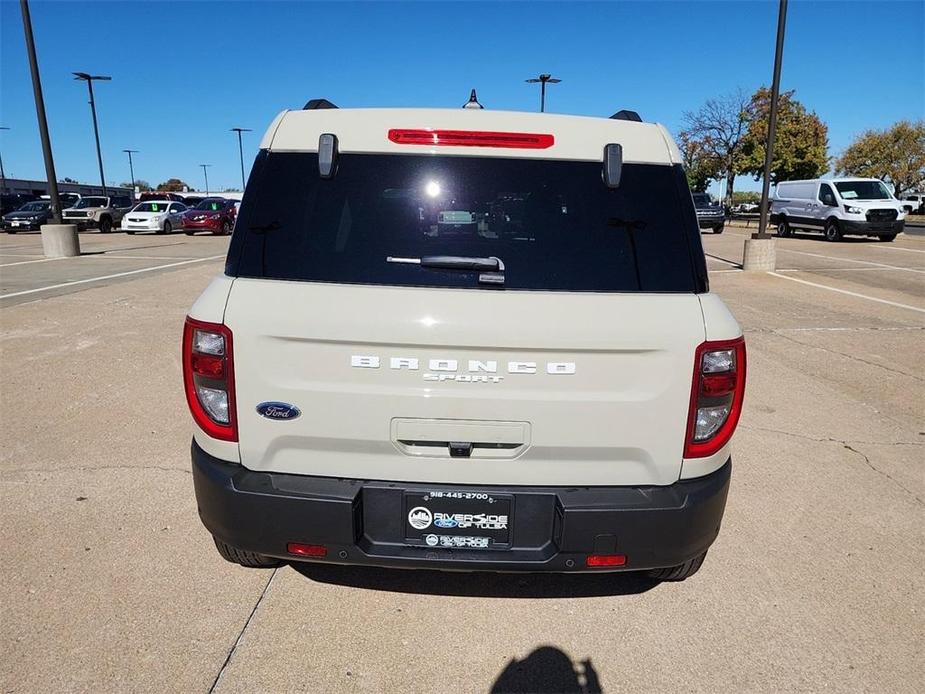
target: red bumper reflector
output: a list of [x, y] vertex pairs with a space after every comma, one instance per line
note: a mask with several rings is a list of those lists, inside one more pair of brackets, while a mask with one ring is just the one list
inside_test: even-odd
[[550, 134], [451, 130], [417, 129], [389, 129], [388, 139], [396, 144], [434, 146], [470, 146], [527, 149], [545, 149], [554, 145], [554, 136]]
[[612, 567], [625, 565], [627, 556], [619, 554], [615, 554], [613, 555], [589, 555], [586, 560], [587, 567]]
[[327, 553], [327, 548], [323, 545], [319, 545], [296, 543], [287, 543], [287, 552], [294, 555], [312, 557], [325, 557]]

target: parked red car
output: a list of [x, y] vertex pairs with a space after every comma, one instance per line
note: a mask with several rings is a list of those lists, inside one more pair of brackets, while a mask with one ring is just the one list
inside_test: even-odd
[[197, 231], [203, 230], [209, 231], [215, 235], [229, 235], [233, 229], [236, 212], [235, 201], [221, 198], [206, 198], [194, 207], [188, 210], [183, 214], [182, 221], [184, 230], [187, 235], [192, 235]]

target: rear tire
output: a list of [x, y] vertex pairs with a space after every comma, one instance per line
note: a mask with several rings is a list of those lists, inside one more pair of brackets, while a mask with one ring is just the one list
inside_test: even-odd
[[895, 234], [886, 234], [878, 237], [879, 240], [883, 242], [890, 242], [894, 241], [897, 235]]
[[713, 233], [716, 234], [722, 234], [724, 230], [724, 224], [716, 226], [713, 227]]
[[831, 219], [826, 222], [824, 233], [826, 240], [830, 242], [837, 242], [842, 240], [843, 236], [838, 223], [836, 219]]
[[102, 217], [99, 223], [100, 233], [109, 234], [112, 230], [112, 226], [113, 226], [111, 218], [107, 217]]
[[255, 553], [235, 548], [213, 536], [214, 543], [219, 553], [226, 561], [250, 568], [271, 568], [279, 566], [283, 563], [280, 560]]
[[707, 554], [705, 551], [703, 554], [678, 566], [651, 570], [647, 572], [647, 576], [651, 579], [658, 581], [683, 581], [696, 573], [701, 567]]

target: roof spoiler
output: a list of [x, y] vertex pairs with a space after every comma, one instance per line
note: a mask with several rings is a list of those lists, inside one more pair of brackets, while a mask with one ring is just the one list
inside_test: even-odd
[[339, 108], [335, 104], [328, 100], [323, 98], [318, 99], [311, 99], [304, 105], [303, 110], [333, 109]]
[[639, 122], [643, 122], [640, 116], [636, 111], [628, 110], [621, 110], [611, 115], [610, 119], [629, 121]]

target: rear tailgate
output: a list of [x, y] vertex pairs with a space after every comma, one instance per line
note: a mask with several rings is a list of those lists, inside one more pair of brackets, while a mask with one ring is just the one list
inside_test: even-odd
[[[531, 292], [368, 286], [239, 278], [233, 284], [224, 319], [234, 334], [234, 361], [241, 366], [235, 374], [242, 464], [253, 470], [367, 479], [472, 484], [573, 485], [666, 485], [679, 478], [689, 402], [694, 350], [705, 339], [702, 316], [696, 294], [594, 293]], [[281, 421], [261, 416], [256, 407], [265, 401], [280, 401], [300, 408], [300, 417]], [[449, 444], [475, 444], [474, 448], [450, 450]]]

